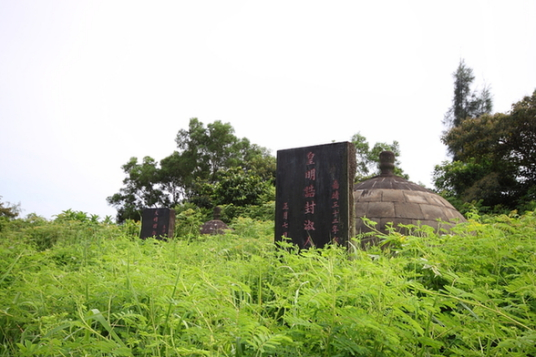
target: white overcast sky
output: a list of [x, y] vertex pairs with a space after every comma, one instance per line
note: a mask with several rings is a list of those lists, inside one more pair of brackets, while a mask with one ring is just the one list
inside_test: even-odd
[[399, 141], [401, 149], [400, 164], [411, 180], [432, 187], [431, 178], [434, 166], [447, 159], [445, 147], [440, 143], [443, 116], [452, 102], [453, 74], [461, 58], [474, 70], [477, 86], [490, 85], [496, 112], [507, 112], [513, 103], [536, 90], [536, 0], [355, 1], [254, 1], [202, 0], [194, 1], [0, 0], [0, 194], [3, 202], [20, 203], [24, 214], [36, 213], [49, 219], [67, 209], [115, 216], [115, 209], [107, 205], [106, 198], [121, 189], [124, 175], [120, 167], [132, 157], [162, 159], [176, 150], [174, 139], [179, 129], [186, 129], [192, 116], [207, 124], [217, 120], [231, 123], [237, 136], [271, 149], [273, 155], [281, 149], [349, 140], [358, 131], [372, 143]]

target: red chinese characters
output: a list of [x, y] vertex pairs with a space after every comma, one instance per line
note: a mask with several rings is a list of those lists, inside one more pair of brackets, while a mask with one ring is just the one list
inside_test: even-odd
[[316, 203], [313, 201], [309, 202], [308, 200], [305, 204], [305, 214], [313, 214], [315, 213], [315, 209]]
[[275, 240], [288, 240], [301, 249], [320, 248], [330, 244], [346, 244], [352, 226], [352, 206], [353, 202], [351, 189], [354, 176], [355, 156], [353, 144], [349, 142], [342, 142], [280, 150], [277, 154]]
[[282, 228], [284, 228], [282, 236], [283, 235], [284, 237], [288, 237], [288, 228], [289, 230], [288, 215], [289, 209], [288, 202], [284, 202], [283, 205], [282, 209], [283, 213], [283, 217]]
[[304, 230], [308, 231], [315, 230], [314, 226], [314, 222], [309, 220], [306, 220], [304, 224]]
[[315, 181], [316, 179], [316, 169], [313, 168], [313, 169], [306, 171], [305, 176], [305, 178], [310, 180]]
[[306, 199], [304, 207], [304, 212], [305, 218], [303, 226], [304, 231], [306, 231], [308, 237], [304, 245], [305, 248], [312, 246], [314, 243], [311, 237], [311, 231], [315, 231], [315, 211], [316, 201], [315, 203], [316, 188], [315, 186], [317, 173], [314, 160], [315, 154], [312, 152], [307, 153], [306, 164], [305, 179], [308, 180], [308, 183], [304, 189], [304, 196]]
[[144, 239], [153, 237], [157, 239], [162, 239], [171, 238], [173, 235], [175, 216], [175, 211], [167, 208], [145, 208], [142, 213], [142, 224], [140, 232], [140, 238]]
[[[167, 235], [166, 225], [164, 224], [159, 226], [159, 211], [158, 209], [154, 211], [154, 215], [152, 219], [153, 223], [151, 228], [152, 228], [151, 234], [156, 237], [160, 235], [165, 236]], [[165, 222], [160, 222], [163, 223]]]
[[310, 186], [306, 186], [304, 189], [305, 196], [303, 197], [310, 198], [314, 198], [316, 193], [314, 185], [308, 185]]
[[155, 210], [154, 213], [152, 229], [153, 229], [151, 233], [152, 233], [153, 236], [157, 236], [158, 222], [159, 217], [157, 216], [159, 215], [158, 210]]
[[332, 180], [331, 190], [332, 212], [332, 227], [331, 225], [332, 242], [336, 243], [340, 242], [339, 232], [340, 228], [340, 224], [339, 215], [340, 214], [339, 207], [339, 188], [340, 188], [338, 180]]
[[313, 152], [309, 152], [307, 155], [307, 165], [313, 165], [316, 163], [313, 160], [313, 159], [315, 155]]

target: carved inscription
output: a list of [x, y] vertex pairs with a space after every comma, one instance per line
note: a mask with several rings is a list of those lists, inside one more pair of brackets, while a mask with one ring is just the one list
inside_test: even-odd
[[276, 241], [286, 238], [290, 239], [301, 248], [321, 247], [329, 243], [346, 244], [352, 234], [353, 224], [353, 208], [352, 189], [355, 172], [355, 156], [352, 143], [345, 142], [317, 146], [283, 150], [277, 152], [276, 205], [276, 218], [275, 237]]
[[174, 233], [175, 217], [175, 211], [167, 208], [159, 208], [157, 209], [144, 209], [142, 215], [142, 226], [140, 234], [140, 238], [145, 239], [145, 238], [154, 237], [161, 239], [172, 238]]

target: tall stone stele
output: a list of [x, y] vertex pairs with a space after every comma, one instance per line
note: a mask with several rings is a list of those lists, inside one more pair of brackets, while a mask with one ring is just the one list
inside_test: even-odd
[[329, 243], [345, 245], [354, 234], [354, 227], [353, 182], [356, 168], [355, 159], [355, 148], [353, 144], [348, 142], [330, 144], [283, 150], [277, 151], [276, 193], [275, 242], [287, 239], [302, 249], [313, 247], [322, 247]]
[[[427, 189], [393, 174], [395, 157], [393, 152], [385, 151], [380, 154], [380, 164], [381, 174], [354, 186], [355, 217], [356, 223], [356, 233], [363, 233], [372, 231], [371, 227], [366, 223], [365, 217], [376, 223], [375, 229], [383, 233], [387, 233], [387, 228], [390, 224], [396, 230], [405, 234], [410, 233], [400, 225], [425, 225], [433, 227], [437, 231], [447, 231], [456, 223], [465, 221], [464, 217], [447, 200]], [[371, 236], [362, 240], [363, 249], [369, 245], [379, 243], [378, 237]]]

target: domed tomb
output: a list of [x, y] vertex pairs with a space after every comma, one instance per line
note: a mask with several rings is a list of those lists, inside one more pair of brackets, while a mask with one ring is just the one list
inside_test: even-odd
[[[378, 223], [374, 228], [386, 234], [386, 226], [390, 221], [395, 230], [407, 234], [406, 230], [399, 228], [399, 224], [427, 225], [436, 229], [441, 228], [449, 229], [455, 223], [465, 221], [464, 217], [445, 199], [431, 191], [419, 185], [394, 175], [394, 152], [385, 151], [380, 154], [380, 164], [381, 174], [354, 186], [355, 222], [357, 234], [372, 231], [364, 222], [362, 216]], [[363, 245], [379, 243], [373, 236], [362, 241]]]

